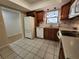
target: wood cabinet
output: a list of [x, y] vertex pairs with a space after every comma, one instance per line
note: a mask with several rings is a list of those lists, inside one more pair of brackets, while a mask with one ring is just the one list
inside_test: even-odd
[[31, 11], [26, 13], [27, 16], [30, 16], [35, 17], [35, 25], [38, 26], [39, 26], [40, 23], [43, 22], [44, 12], [43, 10], [39, 11]]
[[59, 29], [57, 28], [44, 28], [44, 38], [49, 40], [58, 41], [57, 33]]
[[35, 17], [34, 12], [36, 11], [29, 11], [31, 12], [27, 12], [26, 15], [29, 16]]
[[39, 25], [42, 21], [43, 23], [44, 11], [39, 11], [37, 12], [36, 13], [36, 17], [35, 15], [36, 19], [36, 26], [40, 26]]
[[65, 59], [63, 48], [62, 43], [61, 44], [59, 54], [59, 59]]
[[61, 7], [61, 20], [67, 20], [69, 16], [70, 8], [70, 2], [66, 4]]
[[64, 4], [61, 8], [61, 20], [68, 20], [69, 19], [69, 15], [71, 6], [75, 0], [70, 0], [68, 3]]

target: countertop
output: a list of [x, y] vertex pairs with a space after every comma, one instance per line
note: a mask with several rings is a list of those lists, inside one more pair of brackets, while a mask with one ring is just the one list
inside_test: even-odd
[[67, 36], [63, 36], [62, 35], [61, 40], [62, 43], [65, 56], [66, 59], [68, 58], [71, 59], [79, 59], [79, 37], [73, 37]]
[[39, 26], [39, 28], [60, 28], [57, 26]]

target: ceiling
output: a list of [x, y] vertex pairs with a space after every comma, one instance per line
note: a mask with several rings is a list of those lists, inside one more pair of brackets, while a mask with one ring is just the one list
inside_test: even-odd
[[[23, 11], [28, 12], [26, 11], [31, 11], [39, 9], [44, 9], [42, 10], [49, 8], [53, 8], [53, 5], [55, 8], [55, 5], [59, 7], [62, 2], [62, 0], [0, 0], [0, 4], [11, 8]], [[68, 0], [63, 0], [66, 2]]]
[[[31, 4], [39, 3], [39, 2], [46, 2], [46, 1], [51, 1], [51, 0], [25, 0], [27, 2]], [[53, 0], [52, 0], [53, 1]]]
[[17, 10], [19, 11], [23, 11], [24, 12], [29, 11], [29, 9], [24, 7], [25, 6], [22, 6], [18, 4], [12, 2], [8, 0], [0, 0], [0, 8], [1, 6], [4, 7]]

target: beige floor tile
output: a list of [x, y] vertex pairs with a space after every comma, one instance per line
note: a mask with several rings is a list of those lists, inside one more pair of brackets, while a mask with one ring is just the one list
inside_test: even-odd
[[49, 44], [53, 44], [53, 40], [52, 42], [51, 40]]
[[48, 47], [48, 44], [45, 43], [41, 45], [44, 47]]
[[0, 54], [1, 54], [3, 58], [5, 58], [9, 55], [13, 53], [13, 51], [8, 48], [10, 47], [6, 47], [0, 50]]
[[44, 57], [44, 59], [54, 59], [54, 56], [50, 54], [46, 54]]
[[44, 59], [40, 57], [35, 55], [34, 58], [35, 59]]
[[23, 49], [18, 46], [14, 45], [11, 45], [10, 48], [15, 52], [19, 52], [23, 50]]
[[39, 50], [39, 53], [38, 51], [37, 56], [41, 57], [42, 59], [44, 56], [46, 51], [44, 50]]
[[55, 48], [54, 45], [50, 45], [49, 43], [48, 48]]
[[28, 46], [29, 47], [30, 46], [26, 44], [22, 46], [21, 47], [26, 50]]
[[[57, 56], [58, 56], [58, 48], [60, 48], [58, 47], [58, 43], [57, 42], [49, 41], [49, 40], [44, 40], [44, 39], [37, 39], [37, 38], [34, 38], [32, 41], [31, 39], [27, 39], [26, 37], [25, 39], [21, 39], [17, 41], [12, 43], [12, 44], [11, 43], [9, 47], [10, 47], [11, 51], [8, 50], [7, 48], [5, 49], [4, 47], [2, 50], [3, 50], [3, 52], [0, 50], [0, 53], [4, 58], [7, 57], [6, 59], [21, 59], [20, 57], [24, 58], [24, 59], [43, 59], [44, 58], [44, 59], [52, 59], [54, 58], [57, 59]], [[52, 56], [55, 55], [54, 57]], [[6, 52], [8, 52], [7, 54]], [[14, 53], [14, 52], [16, 52]], [[15, 53], [17, 53], [15, 54]], [[16, 56], [16, 58], [15, 57]], [[13, 51], [12, 50], [13, 50]], [[8, 56], [8, 57], [7, 56]]]
[[3, 59], [1, 57], [0, 55], [0, 59]]
[[24, 43], [18, 43], [20, 44], [16, 44], [16, 45], [21, 47], [25, 45]]
[[20, 56], [23, 57], [29, 53], [28, 50], [25, 50], [17, 46], [12, 46], [13, 51]]
[[47, 53], [49, 53], [53, 55], [54, 55], [55, 51], [54, 48], [48, 48], [47, 51]]
[[40, 45], [36, 45], [34, 48], [40, 49], [41, 46]]
[[58, 56], [59, 54], [60, 47], [58, 46], [59, 47], [55, 47], [55, 55]]
[[39, 49], [42, 51], [46, 51], [47, 49], [47, 47], [45, 46], [43, 46]]
[[26, 59], [33, 59], [34, 58], [34, 54], [30, 53], [28, 55], [23, 58]]
[[31, 43], [31, 46], [35, 47], [37, 45], [35, 43]]
[[59, 42], [54, 42], [54, 44], [53, 44], [55, 47], [59, 47]]
[[23, 40], [19, 40], [15, 42], [13, 43], [17, 45], [23, 44], [22, 45], [26, 44], [24, 42], [26, 41]]
[[55, 50], [55, 53], [54, 53], [57, 57], [59, 54], [59, 50]]
[[54, 59], [59, 59], [58, 56], [54, 56]]
[[33, 46], [28, 46], [27, 49], [29, 51], [31, 51], [33, 48]]
[[48, 44], [51, 42], [48, 40], [47, 40], [43, 43]]
[[18, 54], [18, 55], [22, 57], [23, 58], [30, 53], [28, 52], [30, 51], [25, 50], [27, 51], [24, 50], [22, 51]]
[[21, 57], [14, 53], [5, 58], [6, 59], [23, 59]]
[[40, 49], [34, 48], [31, 50], [32, 53], [37, 54], [37, 53], [39, 50]]

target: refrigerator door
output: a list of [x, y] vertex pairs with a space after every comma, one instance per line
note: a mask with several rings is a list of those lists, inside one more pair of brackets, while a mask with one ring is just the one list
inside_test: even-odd
[[32, 38], [30, 39], [34, 38], [34, 18], [32, 17], [24, 17], [24, 29], [25, 37]]

